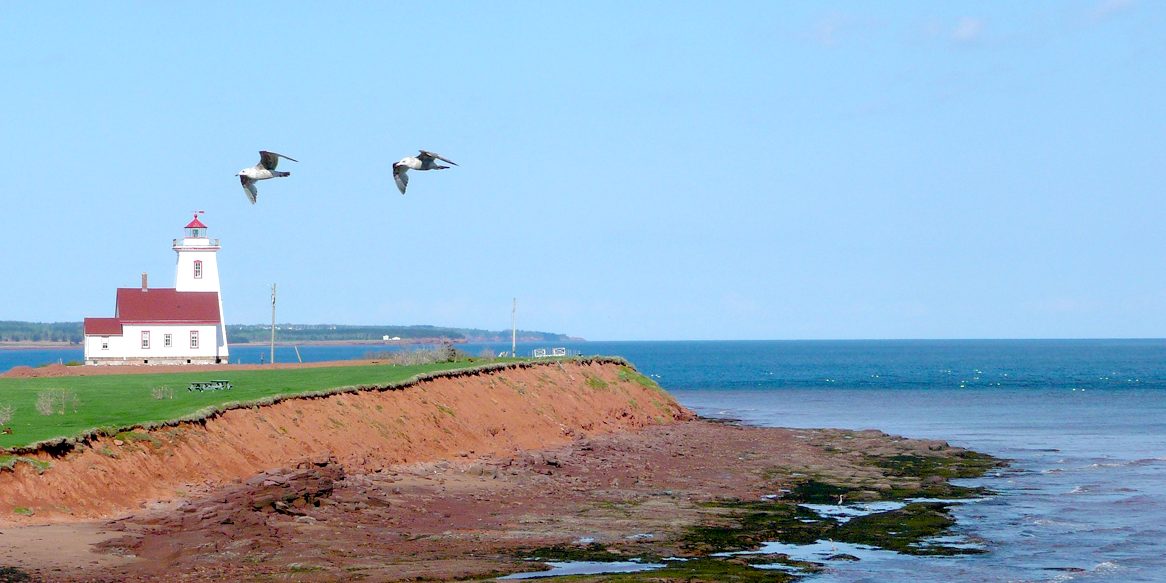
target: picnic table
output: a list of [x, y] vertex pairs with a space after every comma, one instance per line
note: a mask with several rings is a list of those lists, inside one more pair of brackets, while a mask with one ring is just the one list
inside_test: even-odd
[[232, 388], [231, 383], [227, 380], [208, 380], [206, 381], [197, 381], [191, 382], [188, 386], [188, 391], [228, 390]]

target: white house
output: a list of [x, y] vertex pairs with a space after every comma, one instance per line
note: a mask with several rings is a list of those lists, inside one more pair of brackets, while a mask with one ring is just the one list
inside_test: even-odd
[[84, 322], [84, 357], [86, 365], [161, 364], [206, 364], [228, 362], [228, 349], [217, 262], [220, 241], [207, 238], [207, 228], [196, 216], [185, 228], [185, 238], [173, 240], [172, 248], [177, 255], [175, 288], [149, 288], [146, 274], [142, 274], [141, 286], [137, 288], [118, 288], [116, 296], [115, 315], [111, 318], [86, 318]]

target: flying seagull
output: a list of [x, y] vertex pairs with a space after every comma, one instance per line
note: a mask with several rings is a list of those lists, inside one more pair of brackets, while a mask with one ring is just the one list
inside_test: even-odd
[[405, 194], [408, 183], [408, 177], [407, 173], [410, 169], [415, 170], [437, 170], [450, 168], [436, 163], [435, 160], [440, 160], [456, 166], [456, 163], [435, 153], [423, 150], [420, 150], [418, 156], [408, 156], [393, 164], [393, 173], [395, 181], [402, 195]]
[[237, 175], [246, 194], [251, 203], [255, 204], [257, 200], [257, 191], [255, 181], [279, 177], [289, 176], [290, 172], [275, 171], [279, 158], [284, 158], [295, 162], [299, 162], [293, 158], [269, 151], [260, 151], [260, 161], [257, 165], [241, 170]]

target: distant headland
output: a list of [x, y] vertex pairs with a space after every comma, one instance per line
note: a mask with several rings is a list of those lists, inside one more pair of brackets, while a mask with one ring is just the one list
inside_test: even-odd
[[[428, 325], [370, 325], [292, 324], [276, 324], [276, 338], [279, 343], [378, 343], [390, 342], [408, 344], [448, 342], [455, 343], [482, 342], [510, 342], [511, 330], [494, 331], [482, 329], [432, 326]], [[0, 347], [44, 347], [80, 345], [84, 335], [82, 322], [50, 322], [0, 321]], [[266, 343], [271, 341], [271, 326], [266, 324], [228, 324], [227, 329], [228, 339], [233, 344]], [[516, 330], [517, 340], [528, 342], [554, 342], [581, 341], [585, 339], [557, 333], [523, 330]]]

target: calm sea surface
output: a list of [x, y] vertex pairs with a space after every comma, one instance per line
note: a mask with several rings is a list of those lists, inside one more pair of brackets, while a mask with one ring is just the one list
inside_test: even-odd
[[[1011, 468], [969, 483], [985, 485], [1000, 493], [994, 498], [955, 506], [959, 539], [988, 548], [988, 554], [966, 557], [924, 558], [871, 552], [858, 562], [827, 562], [831, 570], [808, 581], [1166, 581], [1166, 340], [1076, 340], [1072, 341], [780, 341], [716, 342], [595, 342], [559, 345], [586, 353], [625, 356], [691, 408], [706, 416], [730, 417], [765, 426], [872, 428], [907, 436], [935, 438], [1013, 460]], [[75, 350], [0, 350], [0, 371], [16, 366], [81, 360], [81, 351]], [[358, 358], [379, 347], [301, 346], [300, 357], [305, 361]], [[258, 362], [266, 347], [232, 347], [232, 361]], [[507, 350], [507, 344], [461, 346], [472, 355]], [[279, 347], [276, 361], [291, 362], [298, 358], [291, 347]], [[519, 352], [553, 346], [520, 344]]]

